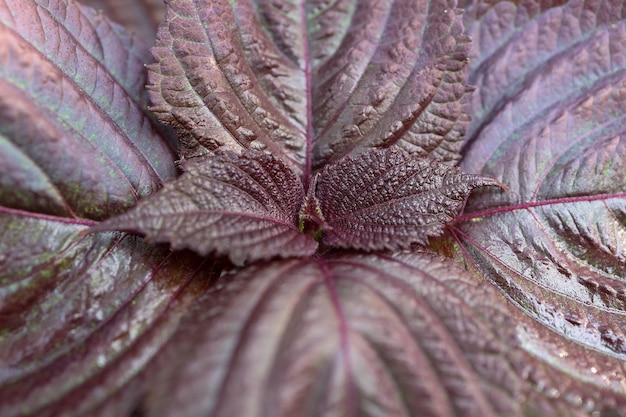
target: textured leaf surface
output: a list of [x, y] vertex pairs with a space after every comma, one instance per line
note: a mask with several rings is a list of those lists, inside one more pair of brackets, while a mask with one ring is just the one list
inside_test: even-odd
[[[345, 256], [326, 260], [304, 259], [283, 260], [248, 268], [225, 281], [191, 310], [159, 362], [167, 364], [147, 398], [148, 416], [327, 416], [501, 416], [520, 415], [525, 392], [518, 354], [513, 322], [493, 288], [479, 284], [450, 261], [425, 253], [391, 258], [373, 255]], [[187, 358], [181, 366], [179, 358]]]
[[296, 229], [298, 211], [303, 200], [304, 193], [300, 180], [286, 164], [269, 154], [258, 151], [250, 151], [240, 156], [228, 151], [203, 161], [189, 160], [183, 164], [185, 173], [175, 181], [169, 183], [158, 193], [140, 202], [137, 207], [122, 215], [104, 222], [92, 230], [128, 230], [143, 233], [152, 241], [171, 243], [174, 249], [189, 248], [203, 255], [213, 252], [222, 255], [228, 255], [237, 265], [245, 261], [280, 256], [302, 256], [314, 253], [318, 243]]
[[146, 45], [152, 45], [156, 37], [156, 32], [159, 24], [163, 19], [165, 11], [165, 4], [163, 0], [80, 0], [81, 3], [102, 11], [107, 14], [109, 18], [125, 27], [129, 32], [134, 33], [142, 39]]
[[149, 194], [159, 187], [163, 179], [173, 178], [176, 174], [172, 153], [143, 108], [143, 96], [145, 49], [102, 15], [67, 0], [7, 0], [0, 4], [0, 147], [0, 165], [3, 173], [0, 179], [0, 205], [63, 216], [73, 216], [99, 219], [122, 211], [135, 204], [138, 198]]
[[201, 261], [187, 254], [173, 254], [166, 249], [146, 246], [141, 239], [117, 233], [83, 235], [88, 227], [71, 221], [3, 210], [0, 214], [0, 227], [3, 232], [0, 241], [0, 396], [0, 415], [5, 417], [20, 416], [91, 416], [104, 415], [129, 416], [138, 403], [141, 395], [141, 373], [174, 331], [183, 312], [210, 277], [209, 269], [200, 270]]
[[[75, 217], [105, 218], [130, 206], [174, 173], [169, 152], [142, 111], [141, 48], [100, 15], [61, 0], [18, 0], [0, 3], [0, 306], [0, 416], [387, 416], [626, 416], [625, 333], [626, 197], [624, 128], [626, 34], [621, 2], [503, 2], [474, 4], [465, 20], [478, 44], [472, 55], [471, 80], [478, 86], [463, 167], [508, 184], [510, 193], [482, 191], [451, 230], [459, 242], [457, 255], [477, 274], [499, 285], [508, 298], [436, 255], [323, 255], [258, 264], [209, 282], [213, 268], [192, 255], [146, 245], [142, 239], [119, 233], [85, 233], [90, 222]], [[466, 121], [464, 75], [468, 44], [453, 3], [404, 1], [240, 1], [172, 0], [157, 48], [151, 87], [156, 110], [181, 130], [190, 129], [181, 149], [184, 157], [208, 154], [223, 142], [238, 151], [256, 147], [277, 152], [278, 160], [257, 152], [183, 161], [186, 172], [173, 186], [127, 215], [151, 227], [157, 241], [168, 223], [168, 242], [228, 254], [237, 262], [274, 255], [310, 254], [317, 244], [294, 228], [304, 195], [298, 174], [336, 160], [317, 177], [320, 199], [306, 198], [309, 209], [326, 203], [325, 210], [306, 219], [334, 224], [326, 239], [338, 231], [364, 243], [362, 247], [391, 247], [376, 225], [366, 224], [366, 237], [345, 221], [377, 210], [395, 223], [419, 222], [402, 192], [436, 171], [466, 175], [439, 164], [404, 157], [404, 150], [367, 152], [359, 148], [397, 143], [405, 150], [454, 162]], [[203, 228], [221, 203], [242, 208], [229, 223], [212, 223], [215, 240]], [[402, 204], [391, 210], [374, 198], [374, 189]], [[335, 211], [370, 199], [377, 202], [359, 211]], [[209, 215], [185, 210], [210, 205]], [[172, 209], [168, 215], [151, 219], [151, 212]], [[399, 246], [415, 241], [409, 232]]]
[[[313, 55], [312, 98], [314, 133], [314, 166], [336, 159], [357, 148], [397, 144], [411, 153], [452, 163], [458, 160], [458, 153], [469, 118], [466, 113], [467, 90], [465, 69], [470, 48], [469, 38], [464, 35], [459, 12], [454, 1], [437, 1], [427, 2], [407, 0], [393, 1], [358, 1], [345, 28], [329, 19], [323, 27], [330, 33], [345, 32], [337, 49], [328, 51], [326, 42], [320, 45], [322, 60]], [[333, 16], [335, 8], [319, 7], [327, 13], [320, 13], [319, 20], [326, 20], [328, 15]]]
[[357, 2], [342, 0], [329, 4], [323, 1], [295, 2], [284, 0], [274, 1], [174, 0], [168, 2], [166, 21], [160, 28], [156, 47], [152, 50], [158, 62], [150, 67], [150, 95], [157, 118], [177, 128], [181, 138], [181, 156], [188, 157], [204, 155], [221, 146], [236, 150], [251, 148], [267, 149], [308, 176], [312, 157], [315, 167], [330, 159], [335, 159], [357, 147], [399, 144], [411, 152], [452, 162], [457, 160], [461, 138], [468, 120], [464, 112], [466, 93], [464, 70], [469, 46], [454, 1], [423, 2], [370, 0]]
[[[495, 194], [487, 190], [468, 207], [469, 213], [458, 234], [467, 249], [466, 256], [487, 277], [502, 287], [526, 312], [564, 337], [593, 348], [611, 357], [626, 359], [626, 104], [626, 24], [623, 2], [572, 2], [543, 10], [533, 2], [517, 7], [506, 1], [470, 11], [479, 19], [470, 24], [477, 46], [471, 77], [480, 93], [476, 95], [474, 105], [476, 117], [472, 125], [463, 168], [493, 177], [510, 187], [510, 193]], [[572, 373], [588, 374], [589, 368], [572, 363]], [[563, 343], [565, 353], [571, 344]], [[554, 358], [558, 350], [546, 356]]]
[[444, 226], [455, 218], [463, 208], [472, 189], [483, 186], [499, 186], [497, 182], [488, 178], [467, 174], [458, 169], [432, 160], [416, 157], [397, 149], [370, 150], [360, 154], [346, 157], [335, 163], [326, 166], [317, 180], [317, 195], [326, 226], [324, 234], [324, 242], [331, 246], [349, 247], [368, 250], [408, 248], [412, 243], [427, 244], [428, 237], [440, 235]]

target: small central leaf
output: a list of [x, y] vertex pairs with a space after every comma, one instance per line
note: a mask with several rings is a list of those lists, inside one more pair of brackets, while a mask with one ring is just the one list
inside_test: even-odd
[[304, 198], [303, 186], [297, 176], [286, 164], [269, 154], [257, 151], [249, 151], [241, 156], [225, 150], [204, 161], [190, 160], [182, 163], [185, 173], [175, 181], [167, 184], [160, 192], [140, 202], [136, 208], [121, 216], [109, 220], [93, 228], [92, 231], [118, 229], [144, 233], [150, 241], [171, 243], [174, 249], [189, 248], [203, 255], [213, 252], [228, 256], [236, 264], [277, 256], [301, 256], [313, 254], [317, 246], [315, 241], [298, 231], [296, 227], [298, 210]]
[[[411, 0], [353, 2], [342, 0], [330, 7], [323, 2], [196, 0], [171, 0], [153, 52], [157, 62], [149, 66], [149, 95], [155, 116], [179, 131], [179, 157], [194, 161], [183, 164], [188, 173], [148, 203], [141, 204], [135, 213], [102, 226], [144, 232], [150, 240], [170, 242], [174, 248], [185, 247], [204, 254], [214, 251], [229, 255], [236, 263], [275, 256], [300, 256], [313, 253], [320, 238], [328, 245], [363, 249], [404, 248], [441, 233], [443, 226], [458, 214], [472, 188], [496, 184], [487, 179], [475, 177], [415, 157], [433, 157], [448, 165], [457, 162], [462, 137], [469, 119], [465, 111], [468, 89], [464, 78], [470, 44], [454, 1], [418, 2]], [[257, 184], [248, 183], [249, 178], [238, 173], [215, 182], [215, 167], [254, 161], [267, 169], [270, 158], [288, 178], [273, 196], [257, 198], [255, 193], [274, 181], [265, 179]], [[362, 188], [362, 169], [382, 173], [389, 187]], [[322, 171], [319, 190], [313, 181], [305, 201], [303, 186]], [[415, 169], [413, 182], [400, 187], [407, 170]], [[267, 207], [283, 199], [289, 200], [290, 208]], [[226, 164], [225, 154], [215, 159], [220, 150], [232, 151]], [[395, 151], [370, 151], [384, 147]]]
[[349, 156], [325, 167], [317, 182], [317, 196], [325, 221], [324, 242], [330, 246], [347, 247], [370, 250], [408, 248], [412, 243], [426, 244], [428, 237], [440, 235], [446, 223], [452, 221], [461, 211], [472, 189], [484, 186], [502, 186], [496, 181], [485, 177], [475, 176], [436, 161], [412, 156], [402, 150], [390, 148], [386, 149], [372, 149], [358, 155]]
[[299, 217], [299, 230], [302, 232], [311, 236], [317, 241], [321, 240], [322, 233], [325, 226], [327, 226], [320, 205], [320, 203], [315, 194], [317, 186], [317, 180], [319, 177], [319, 173], [316, 176], [312, 178], [306, 198], [300, 210]]

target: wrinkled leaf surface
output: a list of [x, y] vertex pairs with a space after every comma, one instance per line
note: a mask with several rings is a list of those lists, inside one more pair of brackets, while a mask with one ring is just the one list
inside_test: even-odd
[[[201, 299], [185, 319], [160, 360], [165, 364], [153, 391], [147, 397], [148, 415], [153, 416], [289, 416], [490, 416], [519, 415], [525, 394], [519, 370], [514, 325], [495, 290], [478, 282], [451, 262], [429, 253], [392, 257], [369, 255], [351, 255], [325, 259], [296, 259], [277, 261], [247, 268], [234, 276], [224, 276], [223, 284]], [[187, 358], [182, 365], [177, 358]]]
[[150, 241], [169, 242], [174, 249], [189, 248], [203, 255], [214, 252], [220, 255], [228, 255], [235, 264], [277, 256], [287, 257], [310, 255], [316, 251], [317, 242], [297, 230], [297, 215], [304, 197], [304, 191], [299, 178], [286, 164], [267, 153], [252, 151], [239, 155], [226, 151], [204, 161], [190, 160], [183, 163], [185, 173], [175, 181], [167, 183], [160, 192], [142, 201], [131, 211], [102, 223], [91, 230], [128, 230], [145, 234]]
[[0, 227], [3, 231], [0, 247], [0, 396], [0, 416], [60, 416], [129, 415], [140, 401], [142, 379], [141, 373], [175, 329], [182, 313], [198, 291], [209, 282], [210, 268], [199, 269], [203, 262], [188, 254], [173, 254], [167, 248], [146, 246], [140, 238], [118, 233], [83, 234], [87, 226], [72, 221], [44, 217], [34, 214], [2, 211], [0, 215]]
[[349, 156], [325, 167], [317, 179], [316, 193], [325, 223], [324, 242], [331, 246], [348, 247], [371, 250], [408, 248], [413, 243], [427, 245], [429, 237], [440, 235], [444, 226], [455, 218], [463, 208], [472, 189], [483, 186], [498, 186], [497, 182], [488, 178], [467, 174], [456, 168], [428, 159], [416, 157], [398, 149], [389, 148], [378, 150], [372, 150], [353, 156]]
[[340, 157], [355, 148], [398, 144], [413, 153], [452, 162], [457, 160], [462, 137], [468, 118], [464, 112], [466, 99], [465, 70], [470, 41], [462, 32], [460, 14], [453, 1], [428, 2], [372, 0], [356, 2], [341, 0], [330, 5], [323, 1], [295, 2], [285, 0], [271, 1], [174, 0], [168, 2], [166, 21], [160, 28], [154, 54], [158, 63], [150, 66], [150, 95], [157, 118], [179, 130], [181, 141], [180, 155], [189, 157], [205, 155], [220, 147], [238, 150], [251, 148], [267, 150], [286, 161], [307, 179], [312, 167]]
[[[467, 12], [466, 24], [475, 40], [469, 77], [476, 86], [463, 168], [507, 184], [510, 192], [480, 190], [452, 229], [461, 257], [477, 277], [434, 255], [327, 255], [257, 264], [209, 282], [212, 269], [194, 256], [144, 244], [144, 240], [119, 233], [84, 233], [92, 223], [75, 217], [104, 218], [127, 209], [175, 174], [170, 152], [143, 110], [141, 68], [144, 50], [107, 19], [71, 1], [18, 1], [0, 4], [0, 167], [0, 380], [1, 416], [114, 415], [311, 416], [613, 416], [626, 415], [624, 309], [626, 195], [624, 133], [624, 9], [620, 2], [478, 2]], [[253, 147], [273, 151], [281, 160], [226, 154], [213, 160], [260, 167], [247, 177], [249, 200], [293, 233], [304, 191], [297, 174], [307, 176], [330, 160], [339, 162], [317, 186], [331, 197], [342, 187], [341, 162], [364, 152], [361, 148], [395, 143], [409, 152], [454, 163], [467, 120], [464, 75], [469, 45], [454, 4], [407, 1], [352, 1], [292, 3], [287, 1], [219, 2], [172, 0], [154, 52], [159, 62], [151, 67], [151, 96], [160, 118], [176, 126], [183, 136], [182, 157], [205, 155], [224, 145], [238, 151]], [[159, 201], [158, 207], [214, 202], [229, 196], [190, 193], [206, 184], [207, 161], [192, 160], [181, 165], [188, 170], [179, 181], [188, 198]], [[220, 239], [199, 239], [218, 253]], [[364, 153], [393, 159], [400, 151]], [[258, 234], [257, 249], [275, 243]], [[252, 180], [283, 175], [277, 183]], [[497, 283], [508, 298], [494, 291], [488, 282]], [[352, 201], [369, 196], [365, 185]], [[316, 243], [299, 233], [305, 248]], [[283, 254], [299, 246], [282, 243]], [[373, 170], [363, 157], [362, 173]]]
[[[471, 126], [462, 166], [467, 170], [494, 177], [510, 188], [508, 193], [491, 193], [488, 189], [473, 201], [457, 235], [465, 246], [467, 261], [500, 287], [527, 313], [563, 337], [545, 360], [566, 354], [572, 341], [604, 352], [607, 358], [626, 359], [626, 100], [626, 26], [623, 3], [573, 1], [562, 5], [543, 9], [533, 2], [518, 6], [505, 2], [492, 5], [478, 5], [468, 13], [476, 19], [468, 23], [476, 43], [470, 79], [478, 86], [473, 105], [475, 118]], [[589, 369], [572, 361], [570, 373], [584, 375]]]
[[3, 168], [0, 180], [0, 205], [61, 216], [100, 219], [122, 211], [134, 205], [139, 198], [155, 191], [165, 179], [173, 178], [176, 174], [172, 152], [144, 109], [144, 64], [147, 59], [144, 47], [135, 43], [120, 27], [94, 11], [66, 0], [37, 1], [33, 0], [7, 0], [0, 4], [0, 148], [0, 164]]

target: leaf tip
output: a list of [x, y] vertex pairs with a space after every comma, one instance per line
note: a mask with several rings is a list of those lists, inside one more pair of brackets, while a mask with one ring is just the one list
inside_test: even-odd
[[475, 188], [479, 187], [483, 187], [487, 186], [492, 187], [496, 187], [500, 189], [501, 191], [506, 192], [510, 189], [509, 188], [508, 186], [493, 178], [489, 177], [480, 176], [478, 182], [475, 186]]

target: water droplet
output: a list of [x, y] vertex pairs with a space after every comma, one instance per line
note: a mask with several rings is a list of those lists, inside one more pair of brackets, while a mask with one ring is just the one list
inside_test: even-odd
[[568, 313], [570, 314], [565, 314], [564, 319], [568, 322], [576, 326], [580, 326], [583, 322], [583, 319], [577, 315], [573, 313]]
[[385, 99], [387, 95], [384, 90], [380, 89], [377, 90], [373, 92], [371, 97], [373, 106], [377, 106], [381, 104]]
[[391, 130], [393, 133], [397, 133], [399, 131], [403, 128], [403, 124], [402, 121], [396, 120], [398, 121], [394, 121], [391, 126]]
[[342, 131], [342, 136], [347, 138], [351, 138], [358, 137], [360, 134], [360, 129], [355, 125], [345, 125]]
[[548, 388], [544, 393], [545, 396], [549, 398], [557, 398], [560, 396], [560, 392], [555, 388]]
[[565, 398], [566, 398], [566, 401], [573, 405], [577, 407], [579, 407], [583, 404], [583, 400], [581, 396], [577, 394], [572, 393], [568, 393]]
[[103, 367], [106, 365], [106, 356], [102, 354], [97, 357], [97, 365], [102, 368]]
[[257, 140], [254, 141], [250, 143], [250, 148], [254, 150], [265, 150], [267, 147], [267, 145]]

